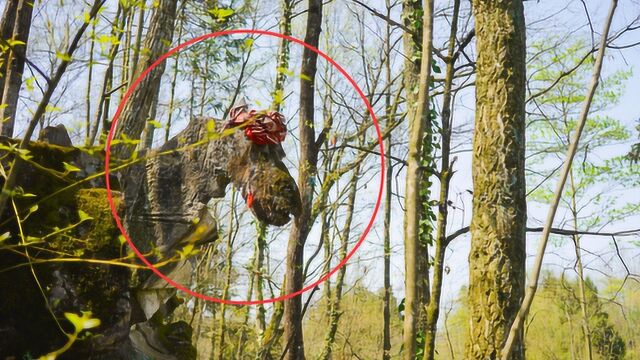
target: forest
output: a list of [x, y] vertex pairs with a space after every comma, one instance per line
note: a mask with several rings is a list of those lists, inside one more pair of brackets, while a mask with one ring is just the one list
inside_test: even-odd
[[0, 359], [244, 360], [441, 359], [499, 360], [640, 360], [640, 0], [0, 0]]

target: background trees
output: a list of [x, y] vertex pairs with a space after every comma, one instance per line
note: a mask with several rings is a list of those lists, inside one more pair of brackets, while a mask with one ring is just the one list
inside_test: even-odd
[[[511, 9], [493, 8], [495, 2], [434, 1], [432, 12], [423, 10], [423, 1], [281, 1], [193, 1], [129, 1], [108, 1], [96, 12], [82, 2], [35, 2], [29, 25], [10, 18], [24, 1], [3, 1], [2, 90], [16, 101], [14, 135], [28, 140], [47, 125], [65, 124], [75, 145], [101, 145], [118, 104], [136, 74], [158, 55], [178, 43], [212, 31], [236, 28], [279, 29], [300, 38], [308, 37], [354, 76], [379, 118], [386, 150], [385, 217], [379, 217], [365, 243], [348, 264], [320, 287], [289, 302], [239, 308], [190, 299], [178, 317], [192, 325], [201, 358], [281, 358], [288, 343], [287, 357], [328, 358], [465, 358], [464, 342], [497, 338], [478, 352], [496, 354], [523, 286], [525, 229], [531, 246], [537, 241], [543, 216], [573, 128], [594, 59], [604, 9], [598, 1], [510, 2]], [[233, 101], [244, 94], [256, 109], [280, 109], [289, 121], [284, 160], [301, 187], [306, 211], [300, 222], [281, 229], [257, 227], [240, 198], [229, 190], [226, 198], [208, 204], [220, 224], [221, 241], [199, 249], [191, 288], [206, 294], [232, 299], [262, 299], [289, 293], [328, 273], [354, 246], [367, 223], [380, 179], [377, 140], [369, 115], [354, 90], [321, 58], [310, 72], [312, 54], [296, 45], [262, 36], [231, 36], [201, 43], [173, 56], [139, 90], [120, 121], [125, 142], [138, 149], [156, 149], [184, 127], [188, 119], [201, 114], [223, 119]], [[636, 141], [637, 111], [631, 98], [639, 89], [634, 81], [639, 4], [622, 1], [606, 44], [608, 57], [563, 198], [544, 267], [548, 274], [525, 325], [524, 343], [530, 358], [583, 358], [590, 347], [594, 358], [637, 357], [637, 257], [638, 168], [626, 158]], [[485, 334], [467, 327], [469, 318], [484, 321], [486, 315], [497, 315], [485, 323], [498, 330]], [[412, 235], [405, 238], [399, 221], [412, 215]], [[431, 19], [433, 23], [432, 51], [422, 45]], [[545, 319], [553, 323], [556, 336], [544, 338]], [[24, 59], [20, 87], [11, 72]], [[510, 28], [508, 40], [486, 24]], [[80, 28], [84, 28], [72, 53], [68, 46]], [[495, 22], [485, 14], [504, 11]], [[526, 25], [521, 23], [520, 5], [524, 6]], [[485, 300], [508, 309], [480, 305]], [[524, 221], [525, 195], [530, 219]], [[487, 50], [494, 40], [506, 44]], [[15, 37], [29, 31], [28, 41]], [[287, 242], [293, 250], [287, 260]], [[479, 114], [474, 130], [474, 110]], [[507, 64], [494, 67], [500, 58]], [[526, 31], [527, 48], [521, 43]]]

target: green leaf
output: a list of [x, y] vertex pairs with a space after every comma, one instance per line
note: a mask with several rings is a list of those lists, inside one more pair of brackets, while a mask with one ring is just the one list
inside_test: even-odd
[[83, 211], [79, 209], [78, 211], [78, 215], [80, 222], [83, 222], [87, 220], [93, 220], [93, 218]]
[[77, 167], [66, 162], [63, 162], [63, 164], [65, 171], [70, 173], [71, 172], [77, 172], [81, 171], [81, 169]]
[[288, 76], [292, 76], [293, 74], [293, 72], [286, 68], [282, 67], [278, 67], [277, 70], [277, 72], [284, 74]]
[[25, 80], [25, 84], [27, 91], [31, 92], [34, 91], [35, 87], [34, 88], [35, 77], [30, 77]]
[[4, 232], [6, 233], [0, 234], [0, 244], [2, 243], [11, 237], [11, 234], [8, 232]]
[[76, 334], [84, 330], [94, 328], [100, 325], [101, 322], [100, 319], [91, 318], [92, 313], [83, 311], [81, 317], [73, 313], [64, 313], [65, 317], [72, 323], [75, 329]]
[[25, 45], [25, 42], [18, 40], [12, 39], [8, 39], [10, 40], [6, 40], [9, 45], [10, 46], [12, 47], [20, 45]]
[[301, 79], [307, 81], [311, 81], [311, 78], [305, 74], [302, 74], [301, 72], [300, 77]]
[[213, 15], [219, 22], [226, 21], [224, 20], [234, 14], [234, 10], [233, 9], [223, 8], [214, 8], [209, 10], [209, 13]]
[[208, 133], [215, 133], [215, 121], [212, 119], [208, 120], [206, 127]]
[[193, 244], [187, 244], [181, 249], [183, 250], [179, 250], [176, 252], [180, 255], [180, 259], [184, 260], [185, 259], [190, 256], [192, 256], [200, 252], [196, 249], [195, 249]]
[[56, 53], [56, 57], [61, 60], [66, 62], [70, 62], [72, 60], [71, 56], [65, 53], [57, 52]]
[[163, 127], [161, 123], [159, 121], [152, 119], [150, 120], [148, 120], [147, 123], [155, 128], [161, 128]]

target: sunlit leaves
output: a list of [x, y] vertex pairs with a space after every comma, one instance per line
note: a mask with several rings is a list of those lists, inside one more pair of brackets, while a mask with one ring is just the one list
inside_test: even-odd
[[66, 173], [78, 172], [82, 170], [81, 169], [73, 165], [66, 162], [63, 162], [63, 166], [65, 170], [65, 174]]
[[180, 250], [176, 250], [179, 255], [181, 260], [183, 260], [191, 256], [195, 255], [200, 252], [198, 251], [193, 244], [187, 244]]
[[152, 119], [150, 120], [149, 120], [146, 122], [154, 128], [159, 129], [157, 128], [162, 128], [163, 126], [159, 121]]
[[209, 13], [219, 22], [223, 22], [228, 18], [233, 15], [235, 11], [233, 9], [227, 8], [213, 8], [208, 10]]
[[60, 52], [56, 52], [56, 58], [60, 59], [62, 61], [66, 62], [70, 62], [72, 59], [73, 58], [69, 55], [65, 53]]
[[81, 210], [78, 210], [78, 215], [80, 222], [91, 220], [93, 220], [94, 219], [85, 212]]
[[83, 311], [81, 317], [76, 314], [72, 313], [65, 313], [65, 318], [71, 322], [75, 329], [76, 333], [99, 326], [101, 322], [100, 319], [92, 318], [92, 313], [90, 312]]

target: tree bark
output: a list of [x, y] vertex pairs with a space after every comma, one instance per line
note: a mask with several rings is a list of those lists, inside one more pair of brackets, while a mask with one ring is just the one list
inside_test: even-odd
[[454, 0], [454, 4], [447, 55], [441, 115], [441, 166], [439, 174], [440, 190], [438, 205], [438, 210], [434, 248], [433, 277], [430, 294], [430, 300], [426, 312], [425, 339], [425, 348], [423, 354], [424, 360], [433, 360], [435, 356], [435, 343], [437, 332], [437, 323], [439, 318], [441, 293], [443, 280], [444, 255], [448, 243], [446, 233], [448, 214], [448, 201], [450, 181], [453, 173], [451, 168], [452, 164], [450, 161], [452, 116], [452, 90], [456, 58], [453, 56], [456, 42], [457, 24], [460, 7], [460, 0]]
[[[339, 269], [333, 297], [333, 301], [326, 299], [331, 303], [331, 307], [329, 317], [329, 328], [326, 334], [324, 348], [322, 353], [318, 359], [327, 360], [332, 359], [332, 348], [334, 343], [340, 317], [342, 313], [340, 309], [343, 292], [344, 281], [346, 272], [346, 265]], [[360, 164], [357, 164], [349, 184], [349, 193], [347, 203], [345, 224], [340, 238], [341, 242], [340, 249], [340, 259], [346, 257], [352, 222], [358, 183], [358, 179], [360, 175]]]
[[[299, 134], [300, 144], [299, 175], [298, 182], [302, 203], [300, 216], [295, 217], [288, 242], [287, 257], [285, 280], [287, 294], [293, 293], [301, 289], [303, 285], [303, 254], [304, 244], [312, 225], [312, 211], [315, 175], [317, 170], [318, 149], [316, 143], [314, 125], [314, 102], [315, 78], [317, 67], [317, 53], [305, 48], [303, 52], [301, 69], [300, 98], [300, 115]], [[303, 341], [301, 295], [285, 300], [284, 317], [284, 325], [285, 337], [290, 344], [285, 359], [290, 360], [299, 360], [305, 358]], [[323, 0], [309, 0], [306, 29], [305, 42], [314, 47], [318, 46], [321, 29]]]
[[[6, 40], [12, 38], [13, 30], [15, 24], [16, 12], [20, 0], [8, 0], [5, 5], [5, 8], [3, 12], [2, 18], [0, 21], [0, 35], [2, 39]], [[4, 84], [4, 80], [6, 77], [7, 70], [7, 66], [9, 62], [10, 51], [6, 51], [1, 54], [0, 63], [0, 84]], [[2, 102], [2, 97], [3, 91], [0, 91], [0, 105]]]
[[[24, 44], [19, 43], [12, 46], [7, 59], [6, 70], [2, 79], [4, 85], [1, 103], [5, 106], [0, 109], [0, 119], [1, 135], [9, 137], [13, 137], [17, 107], [26, 57], [26, 50], [30, 31], [33, 6], [33, 2], [26, 0], [20, 0], [16, 8], [15, 23], [12, 30], [12, 34], [7, 38], [3, 37], [3, 39], [8, 40], [20, 41]], [[11, 4], [8, 3], [6, 9], [10, 11]]]
[[[109, 131], [108, 124], [110, 120], [109, 115], [109, 108], [111, 96], [111, 91], [113, 84], [113, 70], [121, 39], [124, 32], [120, 29], [125, 26], [126, 16], [126, 9], [119, 2], [111, 31], [111, 36], [116, 37], [118, 41], [111, 43], [109, 51], [107, 68], [104, 73], [97, 113], [87, 145], [93, 145], [96, 139], [100, 125], [101, 119], [103, 124], [102, 133], [106, 136]], [[98, 141], [105, 141], [103, 138]], [[122, 14], [122, 19], [119, 18]]]
[[[284, 98], [284, 87], [287, 76], [287, 71], [289, 64], [289, 41], [285, 39], [281, 39], [278, 55], [275, 84], [272, 96], [273, 99], [272, 110], [279, 112]], [[294, 0], [282, 0], [282, 17], [279, 26], [280, 33], [287, 36], [291, 35], [291, 27], [292, 13], [294, 4]]]
[[[426, 275], [426, 246], [420, 240], [420, 226], [422, 202], [420, 188], [423, 184], [422, 161], [422, 148], [425, 126], [428, 120], [429, 112], [429, 83], [432, 59], [433, 0], [425, 0], [422, 22], [422, 55], [420, 63], [420, 77], [417, 84], [418, 92], [418, 98], [408, 99], [409, 143], [405, 192], [405, 207], [406, 211], [404, 220], [405, 238], [405, 303], [403, 336], [404, 352], [404, 360], [414, 360], [416, 355], [416, 343], [417, 331], [420, 321], [420, 313], [427, 300], [423, 292], [428, 288], [428, 275]], [[411, 93], [416, 86], [411, 80], [414, 73], [410, 67], [405, 69], [405, 90], [407, 94]], [[413, 46], [405, 33], [405, 51]]]
[[[20, 149], [25, 149], [28, 145], [38, 123], [41, 118], [44, 114], [53, 94], [66, 70], [71, 60], [69, 60], [77, 48], [80, 40], [89, 24], [84, 22], [80, 27], [72, 40], [69, 44], [66, 51], [65, 58], [61, 60], [46, 89], [40, 102], [28, 124], [25, 134], [18, 147]], [[25, 163], [20, 157], [16, 157], [12, 164], [4, 184], [0, 193], [0, 215], [4, 212], [9, 196], [13, 190], [19, 175]], [[106, 0], [95, 0], [89, 13], [89, 19], [93, 19]]]
[[[384, 268], [383, 273], [383, 283], [383, 360], [391, 360], [391, 330], [390, 326], [391, 320], [391, 290], [390, 267], [391, 247], [390, 243], [391, 221], [391, 211], [393, 167], [391, 163], [392, 147], [391, 134], [386, 138], [384, 146], [387, 155], [386, 162], [385, 185], [384, 212], [383, 245], [383, 264]], [[385, 50], [387, 60], [385, 66], [385, 75], [388, 88], [385, 97], [386, 127], [391, 128], [393, 121], [393, 117], [391, 101], [391, 84], [392, 80], [391, 63], [391, 25], [387, 22], [386, 29]], [[385, 0], [385, 4], [387, 9], [387, 17], [391, 17], [391, 5], [390, 0]]]
[[[498, 358], [512, 322], [515, 317], [524, 292], [525, 274], [526, 192], [524, 170], [526, 53], [525, 26], [522, 1], [485, 1], [473, 0], [473, 10], [476, 23], [477, 43], [476, 107], [472, 165], [472, 174], [474, 190], [471, 232], [469, 303], [470, 311], [470, 332], [466, 348], [466, 358], [482, 360]], [[523, 333], [517, 334], [517, 344], [511, 359], [524, 359]]]
[[[139, 139], [145, 126], [147, 116], [154, 97], [158, 92], [162, 75], [164, 71], [166, 62], [162, 62], [146, 75], [131, 94], [121, 114], [114, 138], [118, 139], [124, 134], [133, 139]], [[150, 21], [150, 26], [143, 45], [144, 52], [141, 52], [141, 56], [134, 72], [136, 78], [162, 55], [168, 51], [172, 41], [176, 11], [176, 0], [159, 0], [158, 5], [154, 12]], [[119, 145], [114, 147], [113, 152], [115, 158], [125, 159], [130, 157], [134, 149], [132, 146]]]
[[592, 101], [599, 83], [599, 79], [602, 68], [609, 32], [617, 6], [617, 0], [611, 0], [610, 6], [606, 20], [603, 26], [599, 49], [595, 60], [591, 82], [578, 120], [576, 126], [571, 143], [567, 151], [566, 159], [563, 165], [562, 172], [555, 191], [553, 202], [549, 209], [547, 217], [539, 245], [538, 250], [526, 293], [518, 312], [510, 328], [508, 337], [505, 342], [501, 357], [504, 360], [508, 360], [512, 358], [512, 352], [518, 350], [522, 332], [522, 326], [530, 308], [536, 292], [544, 254], [555, 216], [570, 169], [577, 150], [578, 144], [588, 116]]

